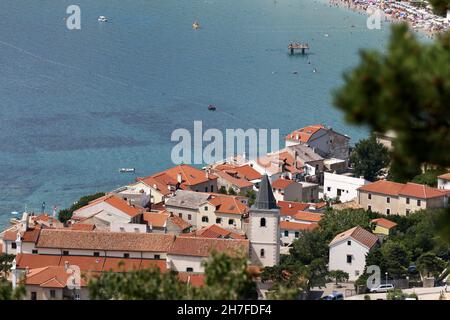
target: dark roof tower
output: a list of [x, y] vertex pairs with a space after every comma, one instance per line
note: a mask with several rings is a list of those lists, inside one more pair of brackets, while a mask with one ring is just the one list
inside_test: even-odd
[[264, 174], [261, 179], [260, 184], [259, 191], [257, 195], [255, 203], [253, 207], [252, 208], [265, 210], [278, 209], [278, 207], [276, 203], [276, 200], [273, 194], [271, 185], [269, 180], [267, 174]]

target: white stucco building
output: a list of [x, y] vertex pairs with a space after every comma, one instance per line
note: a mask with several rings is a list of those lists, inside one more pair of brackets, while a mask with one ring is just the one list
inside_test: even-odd
[[354, 200], [358, 194], [357, 189], [362, 186], [363, 186], [372, 182], [366, 180], [362, 177], [359, 178], [346, 175], [343, 175], [325, 172], [324, 175], [324, 182], [323, 195], [329, 198], [338, 198], [342, 202], [346, 202]]
[[446, 173], [446, 174], [441, 175], [437, 177], [438, 183], [438, 189], [450, 190], [450, 173]]
[[329, 244], [329, 271], [336, 270], [341, 270], [349, 274], [349, 281], [354, 281], [363, 273], [365, 265], [367, 253], [378, 243], [378, 237], [375, 235], [359, 226], [358, 226], [337, 235]]

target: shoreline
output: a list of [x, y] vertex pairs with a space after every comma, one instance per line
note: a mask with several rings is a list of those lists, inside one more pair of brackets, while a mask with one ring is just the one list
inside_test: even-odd
[[357, 3], [353, 0], [328, 0], [327, 3], [331, 7], [343, 8], [366, 16], [370, 16], [373, 12], [368, 12], [369, 8], [375, 9], [379, 9], [382, 13], [381, 24], [386, 23], [399, 23], [406, 22], [408, 25], [411, 31], [424, 34], [428, 38], [433, 39], [439, 34], [450, 30], [449, 28], [444, 28], [440, 30], [431, 30], [424, 27], [415, 25], [414, 21], [397, 17], [394, 12], [390, 14], [383, 11], [383, 8], [378, 4]]

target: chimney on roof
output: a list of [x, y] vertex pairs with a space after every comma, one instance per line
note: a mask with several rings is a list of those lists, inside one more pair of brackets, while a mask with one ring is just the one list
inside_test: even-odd
[[69, 263], [70, 262], [66, 261], [64, 263], [64, 269], [67, 270], [69, 269]]
[[292, 204], [290, 202], [288, 205], [289, 208], [292, 208]]
[[315, 211], [316, 209], [315, 205], [311, 203], [310, 202], [308, 210], [309, 209], [311, 211]]
[[25, 232], [26, 231], [28, 230], [29, 224], [29, 214], [26, 212], [24, 212], [22, 216], [21, 223], [21, 231]]
[[128, 199], [128, 205], [131, 206], [132, 206], [131, 199]]
[[182, 177], [181, 173], [178, 173], [177, 176], [177, 181], [178, 183], [182, 183]]
[[205, 173], [206, 179], [209, 179], [209, 173], [210, 173], [208, 168], [207, 170], [206, 168]]

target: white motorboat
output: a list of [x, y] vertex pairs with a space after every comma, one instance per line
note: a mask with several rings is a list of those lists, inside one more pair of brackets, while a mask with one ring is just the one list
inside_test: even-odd
[[98, 19], [99, 22], [107, 22], [108, 20], [106, 16], [99, 16]]
[[135, 172], [135, 168], [121, 168], [119, 171], [119, 172], [124, 173], [130, 173]]

